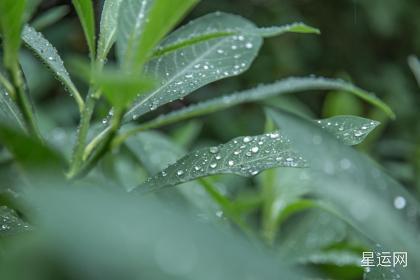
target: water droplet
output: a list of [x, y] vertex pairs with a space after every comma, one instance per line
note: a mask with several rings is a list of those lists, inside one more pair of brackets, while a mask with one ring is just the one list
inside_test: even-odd
[[210, 149], [210, 153], [214, 154], [218, 152], [219, 151], [218, 147], [211, 147]]
[[228, 160], [228, 164], [229, 166], [233, 166], [234, 165], [234, 161], [230, 160], [229, 162]]
[[245, 46], [247, 49], [251, 49], [253, 46], [253, 44], [249, 42], [248, 43], [247, 42]]
[[248, 136], [244, 138], [243, 141], [245, 143], [249, 143], [252, 139], [252, 138]]
[[182, 176], [184, 173], [184, 171], [182, 170], [178, 170], [177, 173], [178, 176]]
[[406, 205], [406, 200], [405, 198], [401, 196], [397, 196], [394, 200], [394, 207], [397, 209], [403, 209]]
[[210, 167], [214, 169], [215, 168], [217, 167], [217, 163], [212, 163], [211, 162]]
[[259, 150], [259, 148], [257, 147], [252, 147], [251, 150], [253, 153], [257, 153]]

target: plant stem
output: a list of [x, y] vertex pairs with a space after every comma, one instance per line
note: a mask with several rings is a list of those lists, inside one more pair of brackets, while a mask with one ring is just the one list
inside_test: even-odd
[[5, 89], [9, 94], [14, 101], [16, 99], [16, 95], [15, 90], [13, 86], [5, 76], [0, 72], [0, 84], [2, 84]]
[[109, 150], [112, 145], [111, 144], [121, 124], [123, 115], [124, 114], [122, 110], [117, 110], [114, 114], [113, 118], [111, 119], [111, 123], [110, 128], [102, 139], [104, 140], [97, 143], [102, 145], [96, 149], [96, 151], [92, 154], [87, 154], [86, 151], [89, 145], [85, 148], [83, 159], [83, 164], [73, 176], [72, 178], [78, 178], [83, 176], [87, 174], [105, 154]]
[[97, 90], [93, 90], [91, 89], [88, 94], [84, 108], [84, 109], [81, 115], [81, 119], [80, 124], [78, 130], [76, 143], [74, 148], [72, 161], [71, 163], [69, 172], [67, 174], [67, 178], [73, 178], [79, 171], [83, 163], [83, 156], [86, 142], [91, 120], [96, 102], [98, 98], [99, 94]]

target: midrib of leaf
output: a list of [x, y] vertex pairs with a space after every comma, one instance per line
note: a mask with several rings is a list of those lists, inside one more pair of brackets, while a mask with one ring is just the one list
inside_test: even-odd
[[150, 94], [148, 95], [138, 103], [129, 110], [127, 111], [126, 116], [130, 114], [138, 108], [144, 105], [148, 100], [152, 98], [169, 84], [170, 84], [177, 79], [182, 76], [193, 67], [196, 63], [202, 59], [207, 56], [221, 45], [225, 43], [227, 36], [226, 38], [222, 40], [215, 44], [200, 55], [195, 59], [190, 61], [190, 63], [179, 72], [168, 80], [165, 81], [163, 85], [159, 87]]
[[158, 48], [153, 54], [152, 58], [157, 58], [155, 57], [163, 56], [169, 53], [177, 50], [191, 45], [196, 44], [213, 39], [221, 38], [222, 37], [231, 36], [238, 33], [239, 32], [216, 32], [214, 33], [205, 34], [186, 40], [182, 41], [178, 43], [172, 44], [163, 48]]
[[302, 23], [295, 23], [287, 25], [276, 27], [251, 28], [242, 30], [226, 31], [211, 32], [206, 34], [202, 34], [191, 38], [180, 41], [158, 49], [154, 51], [152, 58], [155, 58], [188, 46], [209, 40], [222, 37], [242, 34], [247, 35], [254, 36], [258, 35], [265, 38], [277, 36], [289, 32], [298, 32], [293, 30], [296, 28], [305, 27], [313, 31], [307, 31], [307, 33], [312, 33], [319, 34], [315, 28], [311, 28], [306, 25]]

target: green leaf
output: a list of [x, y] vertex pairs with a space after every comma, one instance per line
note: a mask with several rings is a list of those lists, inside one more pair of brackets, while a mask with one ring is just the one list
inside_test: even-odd
[[138, 95], [152, 89], [154, 85], [154, 81], [145, 77], [138, 78], [136, 75], [122, 73], [121, 70], [116, 70], [106, 69], [105, 71], [98, 73], [94, 74], [93, 78], [94, 82], [101, 90], [112, 106], [118, 109], [124, 109], [131, 104]]
[[341, 142], [345, 144], [350, 146], [359, 144], [364, 141], [368, 134], [374, 130], [380, 123], [376, 121], [354, 116], [337, 116], [330, 118], [316, 121], [326, 131], [327, 131], [333, 135]]
[[3, 124], [8, 124], [9, 126], [14, 128], [23, 132], [27, 130], [26, 129], [25, 123], [21, 114], [18, 108], [11, 98], [8, 92], [0, 85], [0, 123]]
[[25, 10], [26, 0], [0, 0], [0, 31], [2, 35], [2, 41], [4, 53], [3, 61], [6, 68], [11, 69], [17, 69], [18, 65], [18, 53], [20, 45], [21, 40], [20, 36], [23, 23], [23, 19]]
[[106, 0], [103, 5], [103, 7], [100, 24], [100, 31], [98, 45], [98, 51], [97, 56], [99, 60], [105, 60], [111, 48], [115, 42], [116, 38], [117, 29], [120, 6], [123, 0]]
[[291, 149], [289, 141], [277, 132], [255, 136], [238, 137], [225, 144], [214, 147], [200, 149], [187, 155], [155, 176], [147, 180], [140, 188], [141, 191], [157, 190], [163, 187], [175, 185], [202, 177], [218, 174], [234, 174], [244, 176], [252, 176], [256, 175], [263, 170], [275, 167], [306, 167], [306, 162], [300, 155]]
[[90, 65], [76, 58], [72, 62], [72, 67], [74, 72], [87, 82], [95, 84], [98, 87], [109, 102], [113, 106], [117, 109], [124, 109], [141, 93], [147, 91], [154, 87], [154, 81], [145, 76], [138, 77], [132, 73], [128, 73], [114, 66], [109, 66], [103, 69], [102, 67], [98, 67], [91, 69]]
[[198, 2], [197, 0], [146, 0], [142, 1], [136, 0], [125, 0], [121, 9], [119, 24], [120, 35], [118, 41], [120, 57], [125, 68], [136, 71], [140, 71], [144, 63], [151, 54], [156, 45], [174, 26], [192, 6]]
[[26, 232], [30, 230], [30, 226], [19, 217], [15, 211], [5, 206], [0, 206], [0, 237], [7, 235], [13, 235], [19, 233]]
[[68, 72], [67, 71], [61, 58], [54, 47], [42, 34], [43, 33], [38, 32], [33, 28], [27, 25], [23, 29], [22, 35], [22, 39], [25, 44], [52, 72], [58, 80], [64, 84], [70, 93], [76, 100], [79, 106], [79, 107], [83, 107], [83, 101], [78, 90], [72, 81]]
[[[263, 134], [265, 135], [239, 137], [219, 146], [215, 147], [200, 149], [187, 155], [179, 160], [174, 164], [165, 169], [160, 173], [149, 179], [142, 187], [147, 190], [156, 190], [163, 187], [175, 185], [202, 177], [218, 174], [234, 174], [244, 176], [253, 176], [266, 169], [277, 167], [287, 167], [302, 168], [307, 167], [307, 163], [296, 150], [291, 147], [289, 140], [278, 132]], [[322, 127], [347, 145], [354, 145], [360, 143], [364, 138], [378, 123], [370, 120], [349, 116], [343, 116], [324, 120], [318, 122]]]
[[418, 58], [413, 55], [409, 57], [408, 60], [409, 65], [416, 79], [419, 86], [420, 88], [420, 62]]
[[35, 29], [40, 30], [50, 26], [54, 24], [68, 14], [70, 10], [69, 6], [65, 5], [61, 5], [52, 8], [46, 11], [35, 19], [31, 24]]
[[92, 59], [95, 57], [95, 20], [92, 0], [71, 0], [75, 8], [82, 26]]
[[278, 95], [303, 91], [326, 90], [335, 90], [346, 91], [365, 100], [370, 103], [377, 106], [392, 116], [394, 115], [391, 109], [386, 104], [369, 93], [349, 83], [339, 80], [324, 78], [315, 78], [310, 77], [306, 78], [288, 78], [271, 84], [263, 85], [244, 91], [216, 98], [193, 105], [161, 116], [148, 122], [143, 123], [139, 128], [139, 130], [158, 127], [174, 123], [191, 118], [208, 114], [223, 110], [240, 104], [264, 100]]

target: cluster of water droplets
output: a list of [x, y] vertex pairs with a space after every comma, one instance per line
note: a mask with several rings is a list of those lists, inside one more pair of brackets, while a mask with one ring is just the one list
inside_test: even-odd
[[[225, 26], [214, 20], [209, 27], [205, 25], [192, 29], [188, 27], [174, 32], [160, 47], [161, 50], [172, 44], [178, 44], [183, 41], [187, 40], [191, 40], [195, 37], [208, 35], [212, 32], [232, 32], [232, 35], [212, 38], [202, 41], [177, 49], [162, 56], [157, 57], [148, 63], [145, 67], [145, 72], [160, 81], [160, 85], [153, 92], [139, 97], [134, 106], [129, 112], [131, 118], [135, 120], [144, 113], [154, 110], [160, 106], [182, 98], [197, 89], [207, 84], [223, 78], [239, 75], [241, 73], [246, 70], [254, 59], [262, 43], [262, 39], [260, 36], [242, 35], [238, 32], [238, 26], [233, 27]], [[242, 25], [246, 26], [247, 22], [242, 19]], [[190, 29], [192, 34], [183, 34]], [[195, 23], [200, 24], [198, 19]]]
[[236, 138], [225, 144], [208, 148], [198, 150], [186, 156], [164, 170], [156, 176], [150, 179], [147, 183], [159, 186], [171, 185], [193, 180], [200, 177], [216, 174], [235, 174], [245, 176], [254, 176], [266, 169], [277, 167], [306, 167], [307, 163], [299, 154], [291, 149], [289, 140], [277, 132], [256, 136], [249, 136]]
[[22, 222], [14, 211], [5, 206], [0, 206], [0, 234], [2, 233], [6, 233], [20, 231], [28, 230], [30, 228], [29, 227], [26, 223]]
[[354, 117], [350, 119], [346, 120], [345, 117], [334, 117], [334, 118], [322, 120], [318, 120], [317, 123], [324, 129], [330, 132], [335, 135], [337, 139], [346, 144], [351, 145], [357, 144], [363, 141], [366, 137], [373, 129], [379, 125], [379, 122], [366, 119], [358, 118]]
[[[71, 85], [73, 88], [74, 86], [66, 69], [63, 62], [54, 46], [47, 40], [46, 40], [42, 34], [31, 27], [25, 26], [22, 33], [22, 39], [42, 60], [54, 73], [61, 82], [65, 81], [64, 86], [65, 89], [69, 89], [65, 86]], [[69, 93], [71, 96], [72, 92], [70, 89]]]

